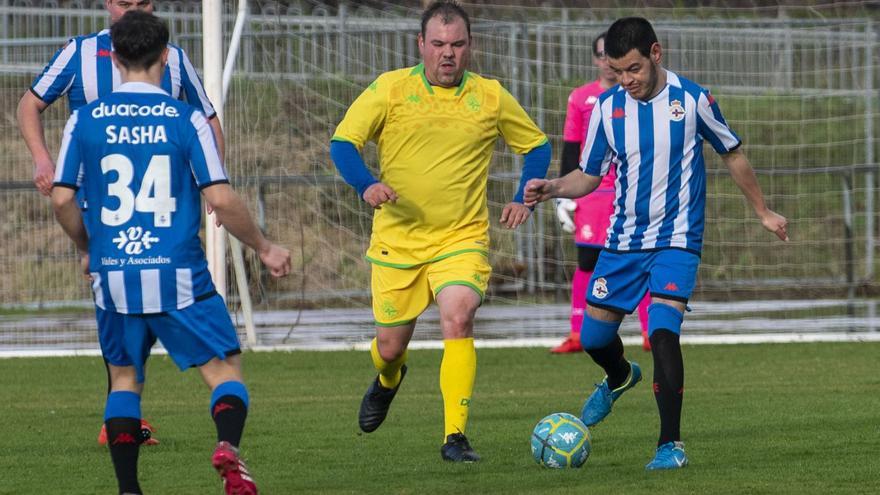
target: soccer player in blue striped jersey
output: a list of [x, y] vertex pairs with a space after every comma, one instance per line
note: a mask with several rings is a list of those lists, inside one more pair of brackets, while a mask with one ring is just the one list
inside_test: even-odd
[[[201, 216], [200, 191], [228, 231], [256, 251], [273, 276], [280, 277], [290, 272], [289, 250], [267, 241], [252, 220], [243, 202], [231, 188], [209, 124], [202, 112], [164, 92], [159, 85], [169, 56], [167, 26], [155, 16], [142, 12], [128, 12], [110, 29], [116, 46], [112, 56], [124, 83], [114, 92], [74, 111], [65, 128], [51, 197], [57, 219], [78, 249], [94, 293], [99, 340], [112, 382], [104, 413], [110, 451], [121, 493], [141, 493], [137, 473], [141, 411], [140, 400], [145, 362], [157, 337], [181, 370], [196, 366], [211, 391], [210, 412], [216, 425], [218, 442], [212, 460], [230, 494], [256, 493], [256, 489], [237, 453], [250, 401], [240, 370], [240, 345], [223, 299], [215, 292], [198, 235]], [[83, 214], [75, 199], [75, 190], [82, 188], [90, 207]]]
[[786, 219], [768, 208], [752, 168], [741, 148], [741, 141], [727, 124], [716, 101], [706, 89], [662, 67], [662, 49], [648, 20], [633, 17], [617, 20], [607, 32], [605, 49], [609, 64], [618, 77], [619, 84], [601, 95], [592, 113], [579, 169], [556, 180], [532, 180], [526, 187], [525, 202], [528, 206], [555, 197], [576, 198], [595, 190], [612, 166], [616, 166], [615, 205], [605, 246], [590, 281], [581, 338], [584, 349], [607, 374], [584, 404], [581, 416], [586, 425], [593, 426], [610, 414], [613, 402], [642, 378], [638, 364], [625, 359], [618, 331], [622, 316], [633, 311], [647, 288], [653, 300], [649, 308], [649, 335], [654, 363], [654, 392], [660, 417], [660, 435], [653, 460], [645, 467], [650, 470], [683, 468], [688, 462], [680, 434], [684, 373], [679, 338], [686, 305], [695, 285], [703, 238], [706, 185], [703, 146], [706, 142], [721, 156], [735, 182], [754, 209], [765, 228], [787, 242]]
[[[46, 195], [50, 193], [55, 171], [55, 164], [45, 142], [41, 113], [63, 95], [68, 97], [69, 110], [72, 114], [80, 107], [112, 92], [121, 82], [120, 72], [111, 61], [112, 46], [109, 28], [99, 32], [72, 38], [58, 51], [20, 100], [17, 115], [20, 131], [31, 154], [34, 162], [34, 183], [40, 193]], [[169, 59], [162, 78], [162, 89], [173, 97], [185, 100], [207, 116], [222, 158], [224, 145], [224, 137], [213, 107], [207, 97], [201, 81], [185, 52], [180, 48], [169, 44]], [[154, 4], [153, 0], [104, 0], [112, 25], [128, 11], [136, 10], [149, 13], [153, 12]], [[153, 427], [144, 419], [144, 435], [150, 435], [145, 445], [152, 445], [159, 442], [152, 435]], [[106, 444], [106, 429], [102, 428], [98, 437], [99, 444]]]
[[[59, 98], [67, 94], [70, 113], [80, 107], [110, 93], [119, 86], [121, 79], [119, 72], [111, 61], [110, 55], [113, 50], [109, 28], [99, 32], [71, 38], [55, 55], [20, 100], [17, 115], [20, 130], [34, 161], [34, 184], [42, 194], [48, 195], [51, 189], [55, 166], [45, 141], [41, 113]], [[170, 44], [168, 64], [162, 79], [162, 88], [174, 98], [182, 99], [194, 106], [207, 116], [222, 155], [224, 143], [222, 129], [197, 73], [183, 49]], [[135, 10], [152, 13], [155, 3], [151, 0], [105, 0], [105, 6], [109, 14], [111, 26], [128, 11]]]

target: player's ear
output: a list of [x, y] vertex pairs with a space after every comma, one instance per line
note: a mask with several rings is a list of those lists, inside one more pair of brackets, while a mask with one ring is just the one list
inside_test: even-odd
[[651, 47], [650, 51], [651, 59], [656, 65], [660, 65], [662, 58], [662, 48], [659, 42], [655, 42]]
[[110, 54], [112, 62], [117, 68], [121, 71], [126, 68], [121, 64], [115, 51], [111, 51]]
[[166, 47], [160, 56], [160, 60], [163, 68], [167, 65], [169, 53], [169, 49]]

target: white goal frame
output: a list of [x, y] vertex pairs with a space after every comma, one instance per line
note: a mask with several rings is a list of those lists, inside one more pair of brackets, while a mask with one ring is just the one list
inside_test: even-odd
[[[235, 27], [226, 60], [226, 67], [223, 66], [223, 4], [221, 0], [203, 0], [202, 16], [203, 54], [203, 68], [204, 86], [208, 97], [214, 104], [216, 115], [222, 128], [226, 95], [228, 90], [242, 32], [248, 9], [246, 0], [239, 0], [238, 14]], [[215, 215], [211, 213], [205, 217], [206, 241], [206, 252], [210, 272], [218, 292], [226, 301], [227, 297], [226, 256], [226, 230], [215, 223]], [[231, 236], [229, 244], [246, 331], [247, 344], [251, 347], [257, 346], [257, 341], [253, 319], [253, 312], [241, 244], [238, 240]]]

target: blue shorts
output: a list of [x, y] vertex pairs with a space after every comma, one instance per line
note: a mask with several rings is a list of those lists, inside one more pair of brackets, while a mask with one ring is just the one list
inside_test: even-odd
[[644, 296], [646, 289], [653, 295], [687, 303], [695, 285], [700, 260], [699, 256], [691, 252], [673, 248], [654, 251], [626, 253], [622, 252], [601, 251], [590, 281], [587, 302], [592, 306], [629, 314], [635, 309]]
[[215, 294], [210, 298], [200, 301], [180, 310], [163, 313], [130, 315], [97, 309], [98, 335], [104, 359], [111, 365], [136, 367], [139, 383], [144, 381], [144, 367], [152, 346], [158, 338], [176, 364], [181, 370], [205, 364], [215, 357], [222, 359], [240, 352], [238, 337], [223, 300], [219, 295]]

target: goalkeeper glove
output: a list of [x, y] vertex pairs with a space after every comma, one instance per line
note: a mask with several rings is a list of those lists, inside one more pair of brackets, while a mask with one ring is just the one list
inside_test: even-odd
[[571, 213], [575, 211], [577, 207], [576, 201], [565, 198], [560, 198], [556, 200], [556, 214], [561, 226], [562, 230], [568, 233], [573, 233], [575, 230], [575, 225], [573, 221]]

